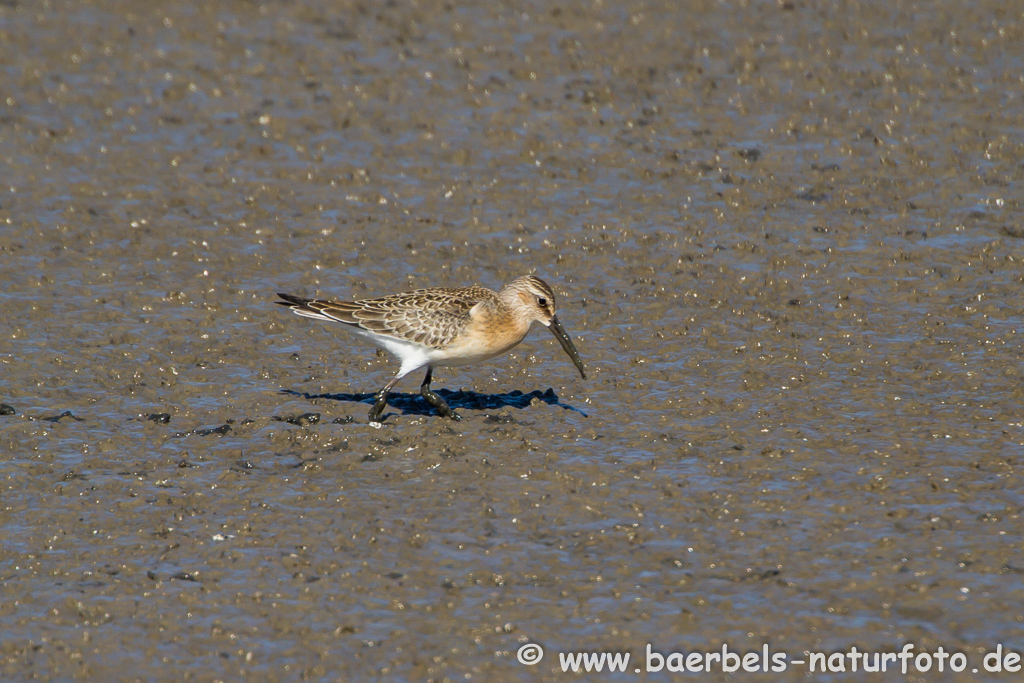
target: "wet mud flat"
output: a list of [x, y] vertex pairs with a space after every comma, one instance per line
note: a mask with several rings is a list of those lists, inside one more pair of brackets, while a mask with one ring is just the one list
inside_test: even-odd
[[[906, 680], [992, 680], [981, 659], [998, 645], [1022, 652], [1022, 377], [1024, 109], [1024, 20], [1001, 3], [943, 4], [508, 3], [504, 4], [213, 3], [165, 7], [110, 1], [96, 4], [0, 2], [0, 404], [0, 678], [7, 680], [578, 680], [560, 669], [557, 652], [631, 652], [631, 670], [593, 676], [601, 680], [673, 680], [681, 674], [633, 672], [649, 643], [658, 651], [814, 652], [918, 650], [964, 652], [967, 670], [908, 674]], [[465, 419], [439, 420], [420, 398], [413, 377], [400, 384], [379, 430], [365, 422], [373, 393], [393, 375], [395, 364], [339, 330], [297, 318], [272, 305], [275, 291], [351, 299], [430, 285], [501, 284], [533, 270], [556, 288], [560, 317], [589, 368], [585, 382], [542, 329], [504, 358], [435, 374], [434, 387]], [[545, 659], [526, 667], [515, 656], [525, 642], [543, 646]], [[776, 680], [804, 680], [808, 669], [792, 664]]]

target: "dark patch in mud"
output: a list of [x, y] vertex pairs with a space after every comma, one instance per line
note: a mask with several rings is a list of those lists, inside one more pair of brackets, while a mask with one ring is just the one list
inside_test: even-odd
[[173, 434], [173, 438], [183, 438], [194, 435], [204, 437], [214, 435], [222, 436], [228, 434], [232, 429], [230, 424], [223, 424], [217, 427], [205, 428], [200, 428], [185, 432], [177, 432]]
[[321, 415], [320, 413], [307, 412], [302, 414], [291, 416], [274, 416], [274, 421], [280, 421], [299, 426], [312, 425], [316, 424], [320, 421]]
[[[461, 408], [473, 410], [480, 410], [510, 408], [525, 409], [537, 403], [558, 407], [586, 416], [585, 412], [574, 406], [562, 402], [551, 387], [544, 391], [535, 390], [526, 394], [518, 390], [497, 394], [488, 394], [471, 391], [453, 391], [441, 388], [434, 390], [454, 409]], [[388, 397], [388, 408], [398, 408], [405, 415], [436, 415], [436, 411], [417, 393], [391, 392]], [[337, 401], [373, 404], [376, 398], [376, 393], [343, 393], [315, 394], [284, 389], [280, 393], [299, 397], [309, 400], [324, 399]]]
[[78, 422], [84, 421], [84, 418], [77, 417], [70, 411], [65, 411], [59, 415], [40, 418], [41, 421], [56, 423], [66, 420]]

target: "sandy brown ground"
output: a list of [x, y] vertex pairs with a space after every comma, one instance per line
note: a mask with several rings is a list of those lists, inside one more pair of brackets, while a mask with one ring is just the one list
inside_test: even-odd
[[[633, 670], [648, 643], [662, 652], [720, 649], [785, 652], [945, 648], [971, 658], [963, 674], [911, 674], [899, 680], [1013, 680], [973, 669], [996, 644], [1024, 651], [1021, 520], [1024, 218], [1024, 19], [1011, 3], [614, 2], [166, 3], [4, 1], [0, 10], [0, 400], [15, 412], [0, 416], [0, 678], [7, 680], [242, 680], [577, 681], [559, 669], [558, 651], [630, 651], [630, 671], [586, 680], [670, 680]], [[466, 419], [459, 424], [435, 418], [406, 379], [380, 430], [366, 425], [369, 397], [397, 367], [345, 334], [270, 305], [275, 291], [353, 298], [423, 286], [502, 282], [534, 270], [558, 289], [561, 317], [591, 370], [583, 382], [551, 337], [539, 329], [510, 355], [476, 367], [438, 372], [434, 382]], [[528, 641], [548, 650], [540, 665], [521, 666], [515, 652]], [[817, 674], [811, 680], [892, 680], [892, 676]], [[806, 667], [793, 665], [772, 680], [805, 680]]]

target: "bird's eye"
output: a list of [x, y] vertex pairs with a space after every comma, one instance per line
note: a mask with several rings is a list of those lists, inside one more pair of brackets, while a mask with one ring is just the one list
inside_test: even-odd
[[543, 297], [539, 297], [541, 298], [538, 298], [538, 304], [542, 307], [546, 307], [547, 305], [547, 299]]

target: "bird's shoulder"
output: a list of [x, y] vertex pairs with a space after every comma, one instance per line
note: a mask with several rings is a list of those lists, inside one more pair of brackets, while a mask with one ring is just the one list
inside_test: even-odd
[[369, 331], [436, 348], [443, 348], [453, 342], [470, 322], [472, 308], [482, 302], [497, 302], [497, 295], [491, 290], [478, 286], [455, 288], [434, 288], [417, 290], [370, 299], [334, 302], [319, 308], [321, 312], [341, 322], [356, 326]]

